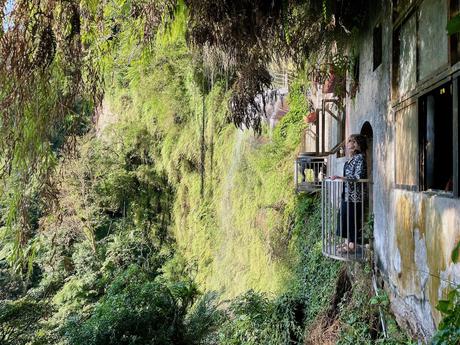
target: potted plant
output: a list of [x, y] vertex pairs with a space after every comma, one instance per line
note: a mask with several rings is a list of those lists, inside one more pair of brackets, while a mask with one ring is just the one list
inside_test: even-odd
[[311, 123], [316, 123], [317, 119], [317, 112], [315, 111], [310, 112], [305, 118], [305, 122], [308, 124]]
[[334, 93], [336, 85], [336, 76], [334, 73], [334, 69], [332, 64], [331, 63], [329, 70], [328, 76], [323, 85], [323, 93]]

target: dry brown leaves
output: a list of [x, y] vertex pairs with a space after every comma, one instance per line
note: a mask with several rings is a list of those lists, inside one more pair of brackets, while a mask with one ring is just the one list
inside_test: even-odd
[[332, 345], [336, 344], [340, 331], [340, 321], [336, 318], [331, 319], [325, 314], [319, 316], [310, 328], [304, 342], [305, 345], [320, 345], [318, 344], [327, 345]]

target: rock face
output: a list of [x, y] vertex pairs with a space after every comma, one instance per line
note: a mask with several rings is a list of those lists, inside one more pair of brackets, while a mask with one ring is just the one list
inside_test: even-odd
[[[399, 2], [398, 8], [393, 8], [391, 2], [382, 2], [372, 8], [367, 29], [361, 34], [358, 45], [359, 61], [359, 88], [355, 95], [349, 94], [346, 99], [346, 136], [355, 133], [363, 133], [365, 128], [371, 128], [372, 144], [368, 154], [372, 159], [368, 170], [372, 171], [371, 208], [374, 215], [374, 244], [376, 261], [391, 301], [392, 308], [400, 324], [406, 327], [423, 342], [428, 342], [442, 317], [435, 307], [439, 300], [445, 297], [449, 290], [460, 283], [460, 265], [451, 262], [451, 253], [455, 245], [460, 239], [460, 213], [458, 153], [459, 143], [451, 131], [453, 125], [458, 134], [458, 121], [453, 121], [448, 130], [430, 129], [430, 121], [436, 123], [436, 117], [449, 115], [435, 107], [430, 110], [430, 100], [450, 92], [451, 96], [445, 98], [454, 105], [459, 95], [456, 72], [459, 66], [450, 67], [448, 38], [444, 31], [449, 14], [446, 0], [424, 0], [416, 4], [404, 1]], [[429, 186], [428, 177], [429, 166], [428, 151], [434, 143], [444, 146], [449, 153], [443, 158], [436, 155], [434, 169], [442, 177], [442, 169], [452, 169], [454, 180], [453, 190], [445, 180], [437, 186]], [[340, 171], [342, 160], [330, 155], [328, 169], [333, 174]], [[377, 66], [374, 56], [380, 51], [375, 47], [380, 29], [381, 61]], [[453, 136], [452, 147], [438, 139]], [[402, 5], [415, 10], [399, 11]], [[452, 113], [450, 118], [457, 118], [458, 114]], [[427, 19], [421, 23], [420, 18]]]

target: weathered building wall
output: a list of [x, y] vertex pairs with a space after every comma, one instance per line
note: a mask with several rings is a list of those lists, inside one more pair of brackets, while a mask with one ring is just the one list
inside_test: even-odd
[[449, 198], [433, 194], [393, 190], [393, 209], [389, 216], [392, 220], [390, 237], [386, 243], [392, 254], [389, 258], [387, 273], [394, 295], [393, 308], [400, 317], [407, 318], [412, 327], [427, 338], [435, 331], [435, 324], [439, 323], [441, 315], [435, 308], [440, 298], [446, 297], [448, 288], [460, 284], [460, 265], [451, 263], [451, 253], [456, 242], [460, 240], [460, 203], [458, 199]]
[[[367, 30], [363, 32], [358, 45], [360, 65], [359, 91], [353, 99], [346, 99], [347, 119], [346, 129], [347, 135], [360, 132], [364, 123], [369, 122], [373, 130], [373, 160], [372, 164], [374, 229], [374, 245], [376, 258], [392, 300], [392, 307], [400, 322], [424, 339], [428, 339], [433, 333], [441, 315], [434, 307], [453, 284], [460, 284], [460, 265], [452, 264], [450, 256], [455, 244], [460, 240], [460, 199], [441, 193], [415, 191], [418, 183], [418, 108], [414, 91], [418, 83], [427, 79], [446, 65], [448, 51], [447, 36], [444, 29], [447, 21], [447, 0], [426, 0], [421, 3], [418, 11], [404, 22], [395, 34], [393, 30], [392, 14], [389, 2], [383, 2], [384, 8], [374, 9]], [[383, 56], [381, 65], [374, 70], [373, 61], [373, 29], [379, 22], [382, 27]], [[395, 62], [399, 64], [396, 95], [402, 102], [392, 100], [392, 61], [393, 35], [399, 39], [401, 53]], [[426, 25], [416, 33], [416, 14]], [[416, 44], [417, 34], [419, 38], [419, 68], [417, 73]], [[412, 186], [413, 191], [398, 186]]]

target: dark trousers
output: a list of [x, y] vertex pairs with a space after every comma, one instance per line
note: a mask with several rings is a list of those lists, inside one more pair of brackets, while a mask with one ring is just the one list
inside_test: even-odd
[[349, 202], [342, 200], [341, 205], [338, 217], [336, 234], [343, 238], [347, 238], [349, 242], [355, 242], [361, 243], [362, 239], [362, 206], [362, 202]]

